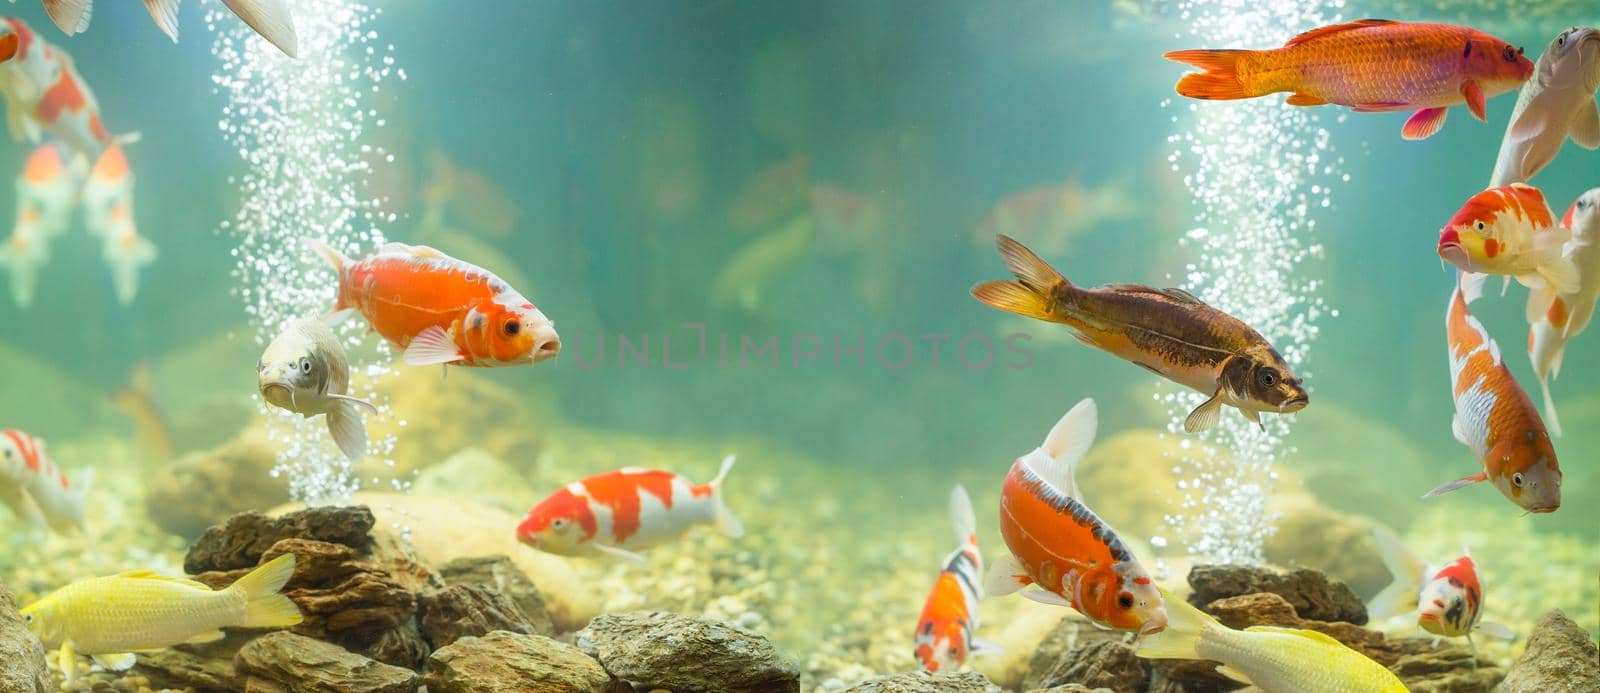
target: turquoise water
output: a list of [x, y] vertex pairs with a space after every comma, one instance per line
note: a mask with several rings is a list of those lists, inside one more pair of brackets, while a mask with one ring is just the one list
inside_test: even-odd
[[[1184, 67], [1161, 59], [1163, 51], [1197, 46], [1178, 8], [1119, 3], [522, 3], [388, 3], [372, 25], [406, 74], [367, 99], [388, 121], [369, 135], [395, 157], [377, 168], [366, 189], [399, 217], [380, 226], [387, 239], [429, 244], [502, 273], [557, 322], [566, 350], [557, 362], [470, 374], [511, 393], [554, 440], [567, 428], [674, 449], [773, 451], [742, 458], [740, 471], [777, 488], [739, 504], [757, 527], [805, 520], [821, 503], [843, 507], [848, 553], [914, 541], [927, 573], [945, 551], [945, 490], [961, 481], [979, 498], [980, 529], [992, 544], [994, 495], [1008, 462], [1036, 445], [1051, 422], [1083, 396], [1100, 402], [1102, 440], [1130, 430], [1166, 429], [1171, 420], [1155, 377], [1048, 328], [996, 313], [968, 296], [971, 285], [1006, 273], [979, 225], [1003, 199], [1035, 186], [1077, 184], [1109, 210], [1057, 213], [1055, 229], [1018, 222], [1015, 233], [1076, 283], [1181, 285], [1196, 248], [1179, 244], [1202, 211], [1182, 179], [1193, 164], [1169, 138], [1188, 124], [1190, 104], [1171, 92]], [[1574, 339], [1554, 392], [1568, 435], [1556, 441], [1566, 478], [1561, 511], [1530, 519], [1486, 486], [1423, 502], [1426, 490], [1481, 468], [1453, 437], [1442, 319], [1453, 279], [1434, 254], [1439, 227], [1487, 181], [1515, 95], [1490, 99], [1487, 125], [1456, 108], [1441, 133], [1421, 143], [1398, 138], [1404, 114], [1349, 114], [1333, 106], [1314, 110], [1338, 171], [1302, 240], [1322, 249], [1295, 270], [1322, 281], [1316, 293], [1330, 309], [1302, 367], [1312, 401], [1282, 435], [1280, 473], [1339, 510], [1398, 526], [1428, 550], [1488, 544], [1485, 573], [1517, 585], [1520, 611], [1556, 605], [1588, 610], [1581, 624], [1595, 633], [1600, 471], [1592, 462], [1600, 405], [1595, 333]], [[161, 249], [131, 306], [118, 306], [95, 243], [76, 229], [56, 241], [34, 305], [25, 309], [0, 296], [0, 350], [20, 356], [23, 386], [0, 386], [0, 420], [70, 449], [74, 440], [132, 447], [138, 425], [104, 400], [140, 363], [153, 366], [155, 396], [180, 453], [216, 446], [258, 416], [251, 365], [259, 350], [234, 269], [235, 236], [218, 226], [240, 207], [243, 164], [218, 131], [222, 99], [211, 84], [218, 67], [199, 8], [184, 7], [182, 41], [166, 42], [136, 3], [100, 3], [89, 33], [62, 37], [33, 1], [6, 8], [74, 55], [112, 130], [143, 135], [128, 151], [137, 180], [138, 228]], [[1542, 3], [1538, 12], [1460, 4], [1349, 3], [1341, 14], [1469, 23], [1537, 54], [1564, 27], [1598, 20], [1579, 3]], [[505, 231], [458, 215], [440, 226], [425, 221], [436, 152], [480, 177], [514, 214]], [[1522, 287], [1472, 306], [1504, 349], [1512, 371], [1537, 400], [1537, 384], [1523, 351]], [[1597, 154], [1569, 145], [1535, 181], [1559, 214], [1581, 192], [1600, 184]], [[601, 455], [546, 465], [539, 448], [494, 450], [544, 494], [570, 475], [599, 473]], [[429, 446], [449, 452], [496, 436], [469, 423], [493, 417], [469, 401], [452, 416], [466, 432]], [[118, 465], [160, 476], [174, 460], [147, 454], [102, 462], [56, 455], [65, 468]], [[1128, 493], [1170, 491], [1170, 480], [1132, 467], [1107, 481]], [[1520, 536], [1586, 549], [1554, 555], [1520, 551], [1495, 528], [1513, 522]], [[745, 194], [754, 180], [788, 163], [775, 194]], [[27, 146], [0, 147], [0, 171], [20, 170]], [[1568, 585], [1518, 573], [1551, 562]], [[619, 335], [650, 352], [618, 361]], [[691, 475], [709, 477], [716, 459], [707, 455]], [[817, 186], [843, 195], [813, 206]], [[913, 619], [920, 592], [899, 609]]]

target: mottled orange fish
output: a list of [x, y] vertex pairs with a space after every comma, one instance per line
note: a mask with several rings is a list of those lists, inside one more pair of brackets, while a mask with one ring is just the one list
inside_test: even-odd
[[1282, 48], [1263, 50], [1198, 49], [1169, 52], [1165, 57], [1206, 71], [1183, 76], [1177, 86], [1178, 93], [1192, 98], [1225, 100], [1250, 98], [1290, 91], [1289, 106], [1344, 105], [1358, 112], [1416, 111], [1401, 130], [1405, 139], [1424, 139], [1442, 128], [1449, 106], [1465, 103], [1474, 116], [1485, 121], [1486, 99], [1515, 89], [1532, 74], [1534, 66], [1521, 49], [1481, 31], [1457, 25], [1396, 22], [1391, 20], [1364, 19], [1315, 29], [1291, 38]]
[[1308, 405], [1308, 394], [1281, 355], [1259, 333], [1239, 320], [1176, 288], [1160, 289], [1134, 284], [1116, 284], [1088, 289], [1075, 286], [1019, 242], [1001, 234], [996, 241], [1005, 262], [1018, 281], [987, 281], [973, 288], [973, 297], [994, 308], [1039, 320], [1067, 325], [1080, 342], [1134, 363], [1165, 378], [1210, 396], [1186, 417], [1184, 429], [1192, 434], [1216, 424], [1223, 404], [1235, 407], [1259, 426], [1259, 412], [1294, 413]]
[[982, 583], [983, 563], [977, 541], [975, 516], [970, 499], [964, 488], [958, 484], [952, 491], [949, 510], [959, 545], [947, 558], [926, 600], [915, 631], [913, 655], [924, 670], [934, 673], [948, 673], [957, 671], [970, 655], [999, 652], [999, 646], [974, 638], [978, 625], [979, 603], [983, 597]]
[[1570, 230], [1557, 224], [1541, 190], [1525, 184], [1517, 183], [1488, 189], [1473, 195], [1441, 230], [1438, 245], [1438, 256], [1465, 272], [1505, 275], [1537, 290], [1551, 288], [1558, 292], [1576, 291], [1579, 279], [1575, 261], [1563, 255], [1563, 246], [1571, 236]]
[[1459, 286], [1453, 294], [1447, 314], [1448, 353], [1455, 406], [1452, 429], [1457, 440], [1471, 448], [1484, 466], [1482, 471], [1439, 486], [1423, 496], [1428, 498], [1487, 480], [1512, 502], [1533, 513], [1554, 512], [1560, 505], [1561, 474], [1551, 440], [1535, 406], [1503, 362], [1501, 351], [1482, 324], [1469, 311], [1466, 304], [1475, 298], [1479, 284]]

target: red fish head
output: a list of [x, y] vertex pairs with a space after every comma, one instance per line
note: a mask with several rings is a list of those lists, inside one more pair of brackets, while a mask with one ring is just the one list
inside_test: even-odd
[[1480, 35], [1469, 39], [1463, 49], [1462, 58], [1467, 75], [1479, 81], [1487, 95], [1502, 93], [1510, 90], [1528, 79], [1534, 73], [1534, 63], [1524, 55], [1523, 49], [1488, 35]]
[[1097, 570], [1085, 576], [1080, 587], [1081, 604], [1085, 614], [1105, 625], [1118, 630], [1138, 633], [1142, 637], [1166, 630], [1168, 620], [1160, 592], [1151, 579], [1140, 571], [1123, 574], [1111, 568]]
[[534, 507], [517, 528], [517, 536], [520, 542], [547, 552], [562, 555], [572, 555], [580, 552], [580, 545], [594, 535], [596, 530], [595, 518], [587, 500], [564, 488]]
[[34, 456], [35, 445], [33, 439], [23, 432], [9, 429], [0, 432], [0, 479], [5, 479], [15, 483], [25, 478], [27, 469], [38, 465]]
[[489, 302], [470, 313], [464, 325], [466, 347], [475, 360], [506, 364], [527, 364], [552, 359], [560, 353], [561, 341], [550, 320], [537, 308], [520, 297], [514, 296]]
[[1535, 513], [1553, 512], [1560, 507], [1562, 474], [1547, 433], [1540, 427], [1522, 433], [1508, 432], [1486, 453], [1485, 460], [1491, 470], [1491, 479], [1502, 494], [1524, 510]]

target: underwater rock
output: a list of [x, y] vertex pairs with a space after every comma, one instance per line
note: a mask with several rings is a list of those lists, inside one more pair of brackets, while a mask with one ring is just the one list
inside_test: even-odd
[[1107, 688], [1117, 693], [1141, 693], [1149, 679], [1149, 662], [1135, 655], [1133, 648], [1121, 642], [1123, 633], [1113, 633], [1114, 638], [1095, 638], [1080, 643], [1052, 662], [1042, 671], [1030, 671], [1027, 688], [1049, 688], [1066, 684], [1078, 684], [1093, 688]]
[[506, 596], [517, 606], [537, 634], [549, 636], [555, 634], [555, 628], [548, 614], [543, 597], [537, 588], [508, 557], [501, 555], [455, 559], [440, 568], [439, 573], [448, 585], [472, 585], [485, 588]]
[[1469, 648], [1462, 646], [1448, 646], [1432, 647], [1432, 638], [1418, 638], [1400, 644], [1411, 652], [1400, 657], [1398, 661], [1389, 665], [1412, 693], [1489, 693], [1505, 677], [1506, 671], [1489, 660], [1475, 657]]
[[161, 689], [230, 690], [236, 688], [232, 667], [232, 662], [238, 651], [257, 635], [246, 631], [231, 631], [224, 639], [211, 643], [189, 645], [138, 653], [133, 673], [143, 676], [151, 687]]
[[298, 538], [342, 545], [355, 550], [368, 550], [370, 543], [369, 533], [374, 525], [374, 515], [366, 507], [317, 507], [290, 513], [279, 517], [270, 517], [259, 512], [247, 512], [232, 516], [224, 524], [211, 527], [189, 548], [184, 560], [184, 570], [191, 575], [211, 571], [229, 571], [258, 566], [261, 556], [283, 539]]
[[1261, 625], [1322, 632], [1387, 666], [1393, 664], [1400, 655], [1400, 647], [1386, 641], [1382, 634], [1347, 622], [1334, 622], [1299, 617], [1293, 605], [1282, 596], [1270, 591], [1220, 598], [1202, 607], [1225, 626], [1238, 629]]
[[1290, 493], [1273, 497], [1268, 509], [1279, 516], [1276, 529], [1263, 545], [1264, 557], [1272, 563], [1291, 568], [1309, 568], [1348, 585], [1356, 594], [1371, 597], [1391, 583], [1392, 577], [1385, 567], [1372, 533], [1372, 524], [1364, 518], [1340, 512], [1320, 503], [1315, 497], [1302, 493]]
[[448, 496], [495, 507], [514, 513], [524, 513], [541, 497], [528, 482], [526, 474], [520, 473], [486, 451], [474, 447], [459, 451], [443, 461], [423, 468], [412, 483], [411, 492]]
[[[1026, 693], [1114, 693], [1112, 689], [1104, 688], [1092, 688], [1079, 684], [1074, 683], [1055, 686], [1049, 688], [1033, 689], [1026, 691]], [[1180, 689], [1174, 693], [1187, 693]], [[1152, 693], [1156, 693], [1155, 689], [1151, 689]]]
[[1123, 633], [1101, 630], [1075, 617], [1061, 618], [1043, 639], [1039, 641], [1028, 662], [1027, 673], [1023, 676], [1020, 686], [1022, 690], [1042, 689], [1069, 682], [1057, 674], [1073, 667], [1076, 662], [1075, 652], [1080, 646], [1105, 642], [1120, 642], [1123, 638]]
[[245, 692], [344, 691], [351, 693], [414, 693], [421, 684], [419, 675], [414, 671], [380, 663], [345, 650], [335, 645], [292, 633], [278, 632], [260, 637], [244, 646], [235, 657], [234, 664], [237, 676]]
[[[276, 463], [276, 451], [260, 427], [249, 427], [231, 441], [210, 450], [192, 452], [164, 465], [165, 473], [146, 476], [145, 499], [146, 512], [154, 523], [164, 531], [189, 539], [197, 537], [220, 518], [246, 511], [267, 509], [290, 500], [284, 478], [272, 478], [271, 471]], [[196, 489], [205, 489], [205, 493], [196, 493]]]
[[1001, 689], [980, 673], [966, 672], [934, 674], [923, 671], [911, 672], [879, 676], [863, 680], [843, 689], [843, 693], [998, 693]]
[[1590, 640], [1587, 632], [1559, 610], [1551, 610], [1542, 617], [1529, 635], [1524, 652], [1511, 667], [1504, 680], [1503, 690], [1507, 693], [1529, 693], [1551, 691], [1600, 691], [1600, 653], [1595, 642]]
[[[353, 633], [370, 633], [394, 628], [409, 621], [416, 612], [416, 596], [410, 588], [376, 563], [364, 559], [347, 545], [298, 538], [282, 539], [258, 559], [263, 563], [287, 553], [294, 553], [297, 563], [295, 573], [282, 592], [300, 607], [305, 621], [292, 629], [295, 633], [322, 639]], [[236, 570], [199, 573], [193, 579], [219, 589], [233, 582], [253, 568], [247, 567]]]
[[616, 678], [647, 688], [664, 688], [685, 693], [696, 691], [724, 691], [799, 692], [799, 664], [779, 654], [766, 637], [715, 619], [657, 611], [602, 614], [576, 635], [579, 649], [595, 659]]
[[478, 637], [468, 636], [438, 650], [430, 657], [425, 682], [429, 693], [509, 693], [527, 691], [554, 693], [587, 693], [613, 690], [613, 679], [600, 664], [573, 646], [546, 637], [497, 631]]
[[18, 613], [11, 594], [0, 582], [0, 693], [43, 693], [56, 690], [54, 680], [48, 673], [44, 649], [39, 640], [30, 633]]
[[517, 605], [504, 595], [478, 586], [457, 584], [423, 596], [420, 600], [418, 618], [423, 636], [436, 649], [449, 645], [465, 636], [483, 636], [496, 631], [504, 631], [519, 634], [534, 634], [535, 629]]
[[382, 663], [413, 670], [420, 670], [425, 664], [432, 649], [413, 623], [409, 622], [392, 628], [380, 631], [347, 633], [337, 638], [335, 642], [350, 651]]
[[440, 379], [437, 369], [403, 368], [376, 383], [380, 392], [389, 396], [391, 410], [404, 416], [374, 417], [368, 421], [369, 435], [374, 441], [393, 434], [396, 441], [390, 457], [395, 466], [380, 470], [393, 478], [406, 478], [414, 472], [441, 461], [468, 447], [476, 447], [499, 459], [533, 460], [537, 453], [542, 425], [516, 393], [496, 380], [457, 368], [449, 378]]
[[1267, 568], [1233, 565], [1196, 565], [1191, 570], [1187, 579], [1194, 591], [1187, 601], [1201, 608], [1221, 598], [1264, 592], [1276, 594], [1284, 598], [1301, 618], [1323, 621], [1339, 621], [1362, 625], [1368, 620], [1365, 605], [1347, 585], [1329, 579], [1321, 573], [1307, 569], [1278, 572]]

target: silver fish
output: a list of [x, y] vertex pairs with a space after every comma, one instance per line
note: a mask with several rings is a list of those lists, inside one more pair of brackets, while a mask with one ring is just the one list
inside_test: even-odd
[[1600, 28], [1572, 27], [1554, 39], [1537, 61], [1535, 76], [1523, 84], [1499, 152], [1490, 187], [1526, 182], [1552, 161], [1567, 137], [1586, 149], [1600, 148], [1600, 114], [1595, 101], [1595, 93], [1600, 87]]
[[300, 320], [289, 323], [267, 347], [258, 364], [258, 387], [264, 399], [272, 405], [308, 417], [326, 415], [329, 429], [337, 445], [350, 461], [359, 461], [365, 454], [367, 442], [361, 407], [375, 414], [377, 410], [371, 403], [347, 395], [349, 380], [347, 357], [336, 337], [326, 325], [316, 320]]

